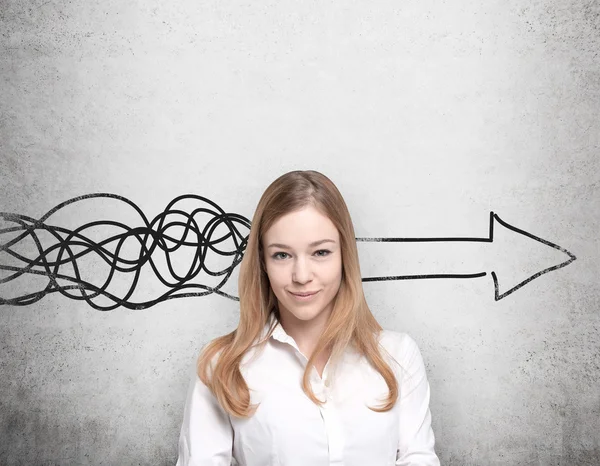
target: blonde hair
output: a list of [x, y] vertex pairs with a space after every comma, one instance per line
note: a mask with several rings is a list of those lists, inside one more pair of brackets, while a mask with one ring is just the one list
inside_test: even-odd
[[[259, 406], [250, 404], [249, 388], [241, 373], [239, 365], [247, 351], [258, 345], [261, 350], [275, 328], [273, 324], [264, 339], [255, 345], [272, 313], [279, 319], [277, 300], [270, 286], [263, 259], [262, 236], [281, 215], [312, 205], [331, 220], [339, 232], [342, 258], [342, 279], [329, 320], [306, 366], [302, 381], [302, 389], [315, 404], [323, 404], [316, 397], [309, 382], [310, 373], [318, 356], [327, 349], [331, 349], [330, 364], [338, 362], [348, 346], [364, 356], [383, 378], [389, 390], [389, 394], [382, 407], [369, 409], [376, 412], [384, 412], [392, 409], [398, 397], [398, 384], [394, 373], [380, 353], [378, 338], [382, 328], [371, 313], [364, 296], [354, 229], [348, 209], [342, 196], [332, 181], [321, 173], [312, 170], [288, 172], [276, 179], [265, 191], [260, 199], [253, 217], [246, 248], [240, 267], [238, 286], [240, 305], [240, 315], [238, 327], [233, 331], [217, 338], [205, 346], [198, 357], [197, 366], [198, 376], [214, 395], [223, 409], [230, 415], [237, 417], [251, 417]], [[212, 378], [206, 374], [210, 365], [212, 372]], [[213, 357], [217, 361], [213, 368]]]

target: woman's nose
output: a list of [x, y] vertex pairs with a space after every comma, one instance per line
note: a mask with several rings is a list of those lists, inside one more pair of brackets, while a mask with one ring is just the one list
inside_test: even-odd
[[310, 265], [307, 260], [301, 258], [296, 260], [294, 265], [292, 277], [293, 281], [301, 283], [304, 283], [308, 281], [312, 278], [312, 272], [310, 268]]

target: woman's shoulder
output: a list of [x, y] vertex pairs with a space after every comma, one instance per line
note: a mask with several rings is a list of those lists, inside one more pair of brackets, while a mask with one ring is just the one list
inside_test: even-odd
[[393, 349], [400, 350], [413, 349], [418, 346], [414, 338], [407, 332], [388, 329], [382, 329], [379, 338], [382, 345], [389, 347]]
[[[213, 344], [218, 337], [212, 338], [214, 339], [209, 340], [202, 344], [199, 351], [197, 355], [197, 362], [201, 356], [206, 356], [207, 350], [209, 345]], [[212, 371], [220, 356], [224, 349], [225, 348], [221, 347], [213, 354], [208, 365], [211, 371]]]
[[406, 332], [387, 329], [383, 329], [380, 333], [379, 339], [380, 343], [398, 365], [404, 370], [411, 372], [411, 368], [414, 369], [421, 364], [422, 359], [418, 344], [412, 336]]

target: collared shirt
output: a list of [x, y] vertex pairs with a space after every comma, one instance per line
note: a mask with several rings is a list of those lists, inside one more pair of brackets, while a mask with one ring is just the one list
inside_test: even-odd
[[[310, 375], [310, 383], [317, 398], [326, 401], [322, 407], [314, 404], [302, 390], [301, 381], [308, 359], [299, 349], [294, 340], [278, 322], [263, 351], [253, 359], [254, 348], [245, 354], [240, 365], [240, 370], [250, 390], [251, 404], [261, 403], [253, 417], [243, 419], [228, 415], [194, 371], [189, 387], [179, 439], [177, 466], [407, 466], [412, 465], [439, 466], [439, 460], [434, 450], [435, 439], [431, 425], [430, 390], [422, 357], [416, 342], [406, 333], [383, 329], [378, 340], [394, 359], [381, 352], [398, 379], [399, 397], [391, 411], [379, 413], [367, 408], [381, 406], [388, 393], [388, 388], [380, 374], [362, 356], [352, 350], [347, 350], [337, 366], [333, 368], [327, 363], [320, 377], [314, 365]], [[272, 314], [260, 337], [264, 337], [274, 318]]]

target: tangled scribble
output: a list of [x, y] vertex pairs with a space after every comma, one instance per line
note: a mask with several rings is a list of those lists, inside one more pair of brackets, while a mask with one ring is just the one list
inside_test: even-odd
[[[0, 270], [11, 273], [0, 279], [0, 285], [13, 281], [26, 274], [44, 276], [46, 285], [41, 289], [12, 298], [0, 298], [0, 303], [20, 306], [32, 304], [50, 293], [58, 293], [75, 300], [84, 300], [95, 309], [107, 311], [122, 306], [129, 309], [144, 309], [166, 300], [215, 293], [234, 300], [240, 299], [221, 290], [236, 266], [242, 261], [251, 222], [242, 215], [225, 212], [215, 203], [201, 196], [189, 194], [177, 197], [168, 204], [164, 211], [149, 221], [139, 207], [125, 197], [106, 193], [96, 193], [73, 198], [56, 206], [39, 219], [11, 213], [0, 213], [0, 219], [15, 225], [0, 229], [0, 238], [10, 234], [16, 234], [14, 238], [0, 244], [0, 253], [8, 254], [17, 265], [0, 264]], [[126, 204], [138, 214], [138, 225], [132, 226], [112, 220], [93, 221], [71, 230], [50, 223], [51, 216], [70, 205], [91, 198], [110, 198]], [[168, 291], [153, 299], [134, 302], [132, 298], [142, 271], [149, 269]], [[105, 263], [104, 269], [107, 273], [103, 283], [93, 283], [81, 275], [82, 266], [89, 255]], [[118, 273], [132, 277], [130, 287], [118, 294], [109, 288]], [[227, 257], [227, 265], [214, 271], [208, 267], [206, 258], [209, 253]], [[38, 254], [34, 258], [16, 251], [16, 246], [27, 239], [32, 239]], [[173, 263], [173, 256], [183, 248], [188, 263], [183, 273], [177, 273]], [[97, 242], [87, 233], [100, 227], [103, 232], [114, 229], [114, 233]], [[198, 281], [202, 272], [214, 277], [222, 277], [216, 285], [208, 286]], [[132, 258], [125, 257], [124, 251], [133, 247]], [[179, 205], [191, 202], [196, 207], [184, 209]], [[109, 304], [97, 303], [99, 297], [108, 298]], [[198, 221], [196, 216], [208, 215], [208, 221]], [[159, 269], [159, 257], [169, 276]], [[45, 244], [49, 236], [53, 244]], [[219, 235], [218, 229], [226, 231]]]

